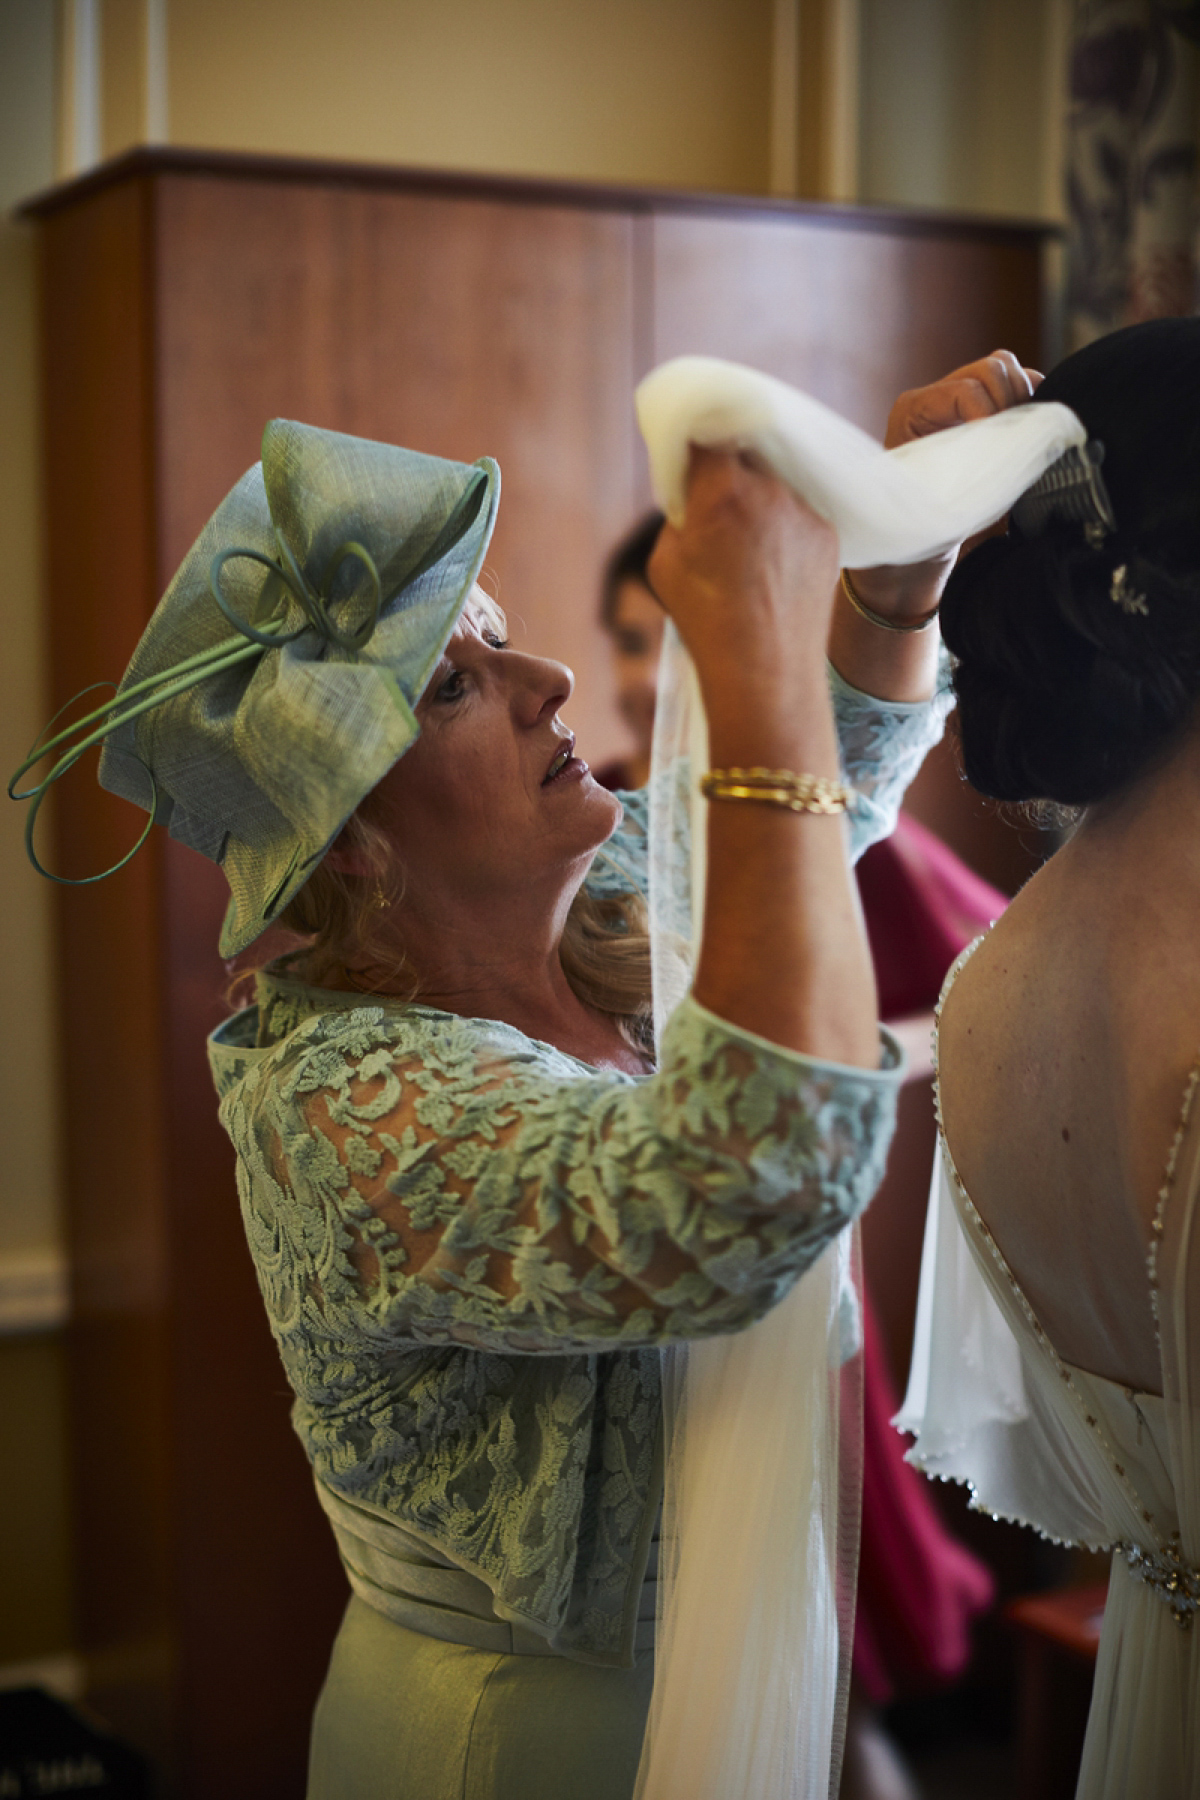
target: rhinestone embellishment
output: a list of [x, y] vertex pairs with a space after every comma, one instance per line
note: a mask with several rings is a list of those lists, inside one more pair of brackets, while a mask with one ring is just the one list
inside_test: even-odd
[[1200, 1608], [1200, 1570], [1185, 1562], [1181, 1554], [1179, 1540], [1176, 1535], [1162, 1551], [1152, 1552], [1140, 1546], [1122, 1544], [1119, 1548], [1133, 1574], [1156, 1591], [1170, 1607], [1175, 1623], [1183, 1630], [1190, 1630], [1195, 1614]]

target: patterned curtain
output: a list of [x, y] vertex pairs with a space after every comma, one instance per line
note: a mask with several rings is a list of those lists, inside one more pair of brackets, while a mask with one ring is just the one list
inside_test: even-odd
[[1197, 89], [1200, 0], [1171, 5], [1167, 0], [1075, 0], [1071, 32], [1066, 156], [1067, 240], [1067, 348], [1074, 349], [1119, 326], [1155, 317], [1189, 314], [1197, 308]]

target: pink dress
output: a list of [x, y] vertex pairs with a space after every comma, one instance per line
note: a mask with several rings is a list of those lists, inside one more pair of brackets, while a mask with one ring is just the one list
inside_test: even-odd
[[[864, 1295], [862, 1542], [853, 1662], [854, 1678], [867, 1699], [879, 1704], [891, 1698], [901, 1677], [906, 1688], [953, 1680], [967, 1666], [970, 1622], [992, 1602], [994, 1585], [989, 1571], [945, 1531], [925, 1480], [904, 1460], [906, 1442], [889, 1423], [900, 1406], [868, 1300]], [[961, 951], [1005, 909], [1006, 897], [976, 875], [926, 827], [902, 813], [892, 837], [866, 851], [856, 870], [885, 1021], [934, 1008], [946, 973]]]

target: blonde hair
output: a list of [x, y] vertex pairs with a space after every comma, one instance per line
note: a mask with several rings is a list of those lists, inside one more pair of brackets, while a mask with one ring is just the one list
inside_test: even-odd
[[352, 966], [366, 971], [368, 988], [415, 1000], [419, 982], [393, 938], [380, 930], [387, 910], [402, 895], [402, 875], [395, 850], [386, 832], [370, 819], [368, 800], [353, 814], [336, 841], [356, 868], [354, 873], [331, 865], [327, 856], [279, 916], [279, 925], [304, 941], [289, 958], [289, 971], [310, 985], [326, 985]]

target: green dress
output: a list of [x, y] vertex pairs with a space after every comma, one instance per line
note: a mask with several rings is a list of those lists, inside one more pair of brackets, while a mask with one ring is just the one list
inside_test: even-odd
[[[267, 1311], [296, 1400], [293, 1414], [353, 1590], [314, 1723], [309, 1800], [629, 1799], [652, 1681], [655, 1525], [661, 1494], [659, 1345], [739, 1329], [762, 1317], [871, 1197], [883, 1173], [900, 1077], [899, 1054], [886, 1044], [880, 1071], [839, 1068], [773, 1045], [685, 1000], [669, 1021], [652, 1076], [595, 1070], [503, 1023], [301, 986], [273, 970], [260, 975], [258, 1002], [221, 1026], [209, 1045], [223, 1121], [237, 1152], [241, 1208]], [[888, 831], [906, 783], [940, 729], [945, 706], [884, 706], [833, 680], [844, 765], [859, 795], [849, 818], [854, 852]], [[588, 878], [600, 890], [644, 885], [645, 809], [642, 796], [624, 796], [627, 816]]]

